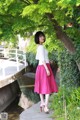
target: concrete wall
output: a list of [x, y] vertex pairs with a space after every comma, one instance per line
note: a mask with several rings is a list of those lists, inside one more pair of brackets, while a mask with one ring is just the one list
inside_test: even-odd
[[3, 112], [5, 108], [15, 99], [19, 92], [19, 87], [17, 81], [14, 82], [2, 88], [0, 88], [0, 113], [2, 110]]

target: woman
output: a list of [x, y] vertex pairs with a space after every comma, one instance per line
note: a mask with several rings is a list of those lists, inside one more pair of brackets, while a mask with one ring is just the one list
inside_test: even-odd
[[[34, 92], [37, 92], [40, 96], [41, 101], [40, 108], [42, 112], [42, 108], [43, 109], [45, 113], [49, 113], [48, 105], [49, 97], [50, 94], [56, 92], [58, 92], [58, 88], [56, 82], [54, 78], [54, 76], [50, 67], [48, 55], [48, 51], [44, 48], [43, 44], [45, 41], [45, 36], [43, 32], [39, 31], [35, 34], [35, 43], [38, 44], [36, 56], [36, 60], [40, 60], [39, 61], [36, 71], [35, 80]], [[45, 98], [44, 100], [44, 96], [45, 94]]]

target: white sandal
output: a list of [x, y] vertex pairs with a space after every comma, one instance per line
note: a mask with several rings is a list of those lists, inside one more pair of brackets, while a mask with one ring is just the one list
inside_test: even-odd
[[41, 103], [40, 108], [41, 113], [44, 109], [45, 105], [43, 104], [42, 105]]
[[44, 112], [47, 114], [49, 114], [49, 108], [48, 110], [47, 106], [44, 107]]

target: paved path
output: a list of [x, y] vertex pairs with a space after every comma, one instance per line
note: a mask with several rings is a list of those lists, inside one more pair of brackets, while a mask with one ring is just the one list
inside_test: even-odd
[[49, 114], [45, 114], [44, 112], [40, 112], [39, 106], [40, 104], [40, 102], [34, 105], [28, 109], [27, 109], [20, 114], [20, 120], [53, 120], [51, 117], [52, 113], [51, 110]]

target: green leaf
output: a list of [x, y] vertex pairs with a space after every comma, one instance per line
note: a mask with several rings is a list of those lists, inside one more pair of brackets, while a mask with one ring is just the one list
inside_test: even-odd
[[29, 6], [27, 6], [23, 9], [22, 16], [31, 15], [32, 15], [33, 12], [37, 10], [38, 6], [39, 5], [35, 5], [33, 4]]

